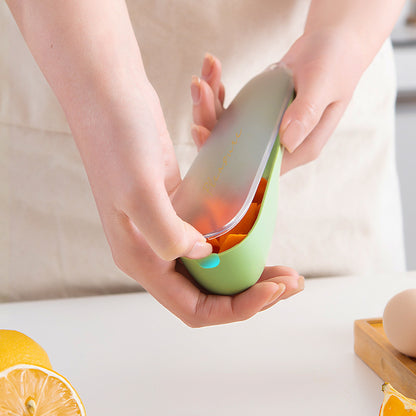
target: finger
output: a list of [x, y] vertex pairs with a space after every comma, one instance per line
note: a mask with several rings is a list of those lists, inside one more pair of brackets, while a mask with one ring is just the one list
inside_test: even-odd
[[211, 132], [209, 130], [202, 126], [200, 126], [193, 124], [191, 128], [191, 131], [192, 137], [196, 145], [198, 150], [200, 149], [208, 138]]
[[[249, 289], [232, 298], [233, 305], [233, 309], [236, 315], [239, 316], [239, 320], [244, 320], [249, 318], [269, 305], [274, 304], [283, 297], [286, 291], [286, 286], [281, 282], [279, 278], [273, 278], [266, 281], [257, 283]], [[274, 287], [270, 287], [270, 285], [274, 285]]]
[[280, 128], [280, 134], [281, 142], [290, 153], [294, 152], [318, 124], [326, 108], [331, 103], [326, 86], [325, 80], [321, 80], [319, 75], [314, 74], [310, 75], [301, 74], [293, 80], [295, 81], [296, 96], [292, 103], [290, 104], [283, 117]]
[[283, 283], [286, 287], [285, 293], [278, 299], [281, 300], [287, 299], [302, 290], [304, 285], [303, 284], [304, 278], [297, 273], [294, 269], [284, 266], [270, 266], [265, 268], [259, 280], [259, 281], [267, 281], [272, 279], [277, 282]]
[[163, 183], [161, 184], [155, 182], [152, 188], [147, 188], [143, 189], [139, 192], [135, 189], [134, 194], [126, 197], [124, 213], [140, 231], [149, 245], [156, 254], [163, 259], [168, 260], [172, 260], [182, 256], [193, 258], [202, 258], [208, 255], [212, 252], [212, 247], [200, 233], [189, 224], [184, 221], [176, 214]]
[[[267, 282], [261, 282], [256, 284], [244, 292], [234, 296], [225, 296], [203, 293], [193, 284], [192, 279], [188, 279], [178, 272], [168, 274], [170, 276], [154, 276], [145, 287], [156, 299], [188, 325], [192, 327], [200, 327], [204, 326], [222, 324], [244, 320], [249, 318], [258, 312], [264, 307], [283, 295], [285, 288], [284, 284], [277, 282], [273, 279]], [[183, 265], [178, 270], [185, 267]]]
[[193, 76], [191, 86], [191, 93], [193, 101], [193, 120], [195, 124], [200, 125], [211, 131], [214, 126], [215, 126], [217, 119], [214, 94], [211, 88], [206, 81], [202, 80], [197, 77]]
[[299, 274], [293, 269], [289, 267], [285, 266], [266, 266], [262, 274], [259, 279], [259, 281], [264, 281], [276, 276], [292, 276], [295, 278], [299, 277]]
[[221, 63], [218, 58], [208, 53], [207, 52], [204, 59], [201, 72], [201, 77], [211, 88], [213, 92], [214, 96], [214, 101], [217, 115], [217, 119], [218, 118], [223, 109], [223, 106], [225, 91], [223, 84], [221, 82], [221, 71], [222, 73]]
[[306, 164], [316, 159], [334, 131], [344, 112], [347, 104], [336, 102], [327, 107], [319, 123], [299, 147], [292, 153], [284, 152], [282, 163], [281, 175], [298, 166]]
[[201, 78], [205, 80], [212, 89], [217, 98], [221, 81], [221, 63], [217, 58], [210, 54], [206, 52], [203, 62], [201, 72]]
[[[305, 280], [303, 276], [300, 276], [297, 282], [298, 283], [297, 288], [292, 290], [288, 289], [287, 288], [284, 294], [277, 299], [272, 302], [264, 307], [261, 311], [264, 311], [272, 307], [277, 303], [282, 300], [284, 300], [297, 294], [303, 291], [304, 289], [304, 284]], [[282, 283], [285, 280], [284, 277], [280, 277], [278, 281], [283, 280]]]
[[271, 281], [257, 283], [247, 290], [235, 296], [226, 296], [208, 295], [201, 292], [195, 307], [195, 322], [199, 325], [213, 325], [241, 321], [248, 319], [256, 314], [266, 306], [275, 301], [285, 292], [285, 287], [283, 283]]

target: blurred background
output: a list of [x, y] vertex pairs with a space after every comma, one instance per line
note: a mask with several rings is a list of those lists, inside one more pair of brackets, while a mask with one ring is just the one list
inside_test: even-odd
[[408, 0], [401, 16], [392, 34], [392, 39], [395, 55], [397, 74], [398, 90], [396, 112], [396, 154], [402, 199], [407, 265], [407, 270], [416, 270], [416, 142], [416, 0]]

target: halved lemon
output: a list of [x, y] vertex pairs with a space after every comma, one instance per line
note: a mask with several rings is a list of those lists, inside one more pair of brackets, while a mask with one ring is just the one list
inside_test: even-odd
[[384, 399], [380, 411], [379, 416], [416, 416], [416, 400], [410, 399], [406, 397], [402, 394], [393, 388], [390, 383], [384, 383], [382, 387], [384, 394]]
[[86, 416], [85, 410], [77, 393], [68, 381], [63, 377], [54, 371], [40, 367], [23, 364], [14, 366], [0, 373], [0, 415], [38, 416], [49, 415], [60, 416]]
[[62, 376], [52, 370], [48, 356], [41, 346], [32, 339], [17, 331], [9, 330], [0, 330], [0, 415], [23, 416], [85, 416], [86, 412], [77, 393], [68, 381]]

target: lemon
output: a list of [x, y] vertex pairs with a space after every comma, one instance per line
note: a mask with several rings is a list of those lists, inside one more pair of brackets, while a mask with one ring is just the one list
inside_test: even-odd
[[48, 356], [41, 346], [27, 336], [16, 331], [8, 330], [0, 330], [0, 415], [39, 416], [47, 415], [62, 416], [86, 416], [85, 409], [76, 391], [66, 379], [52, 370]]
[[17, 331], [11, 330], [0, 330], [0, 372], [17, 364], [28, 364], [40, 366], [48, 369], [52, 369], [52, 367], [47, 354], [44, 349], [33, 340], [27, 336]]

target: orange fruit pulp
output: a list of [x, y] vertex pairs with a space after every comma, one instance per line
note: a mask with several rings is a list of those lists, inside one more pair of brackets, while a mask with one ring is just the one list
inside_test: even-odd
[[416, 416], [416, 400], [410, 399], [406, 397], [393, 388], [390, 383], [384, 383], [382, 387], [384, 394], [384, 399], [378, 416]]

